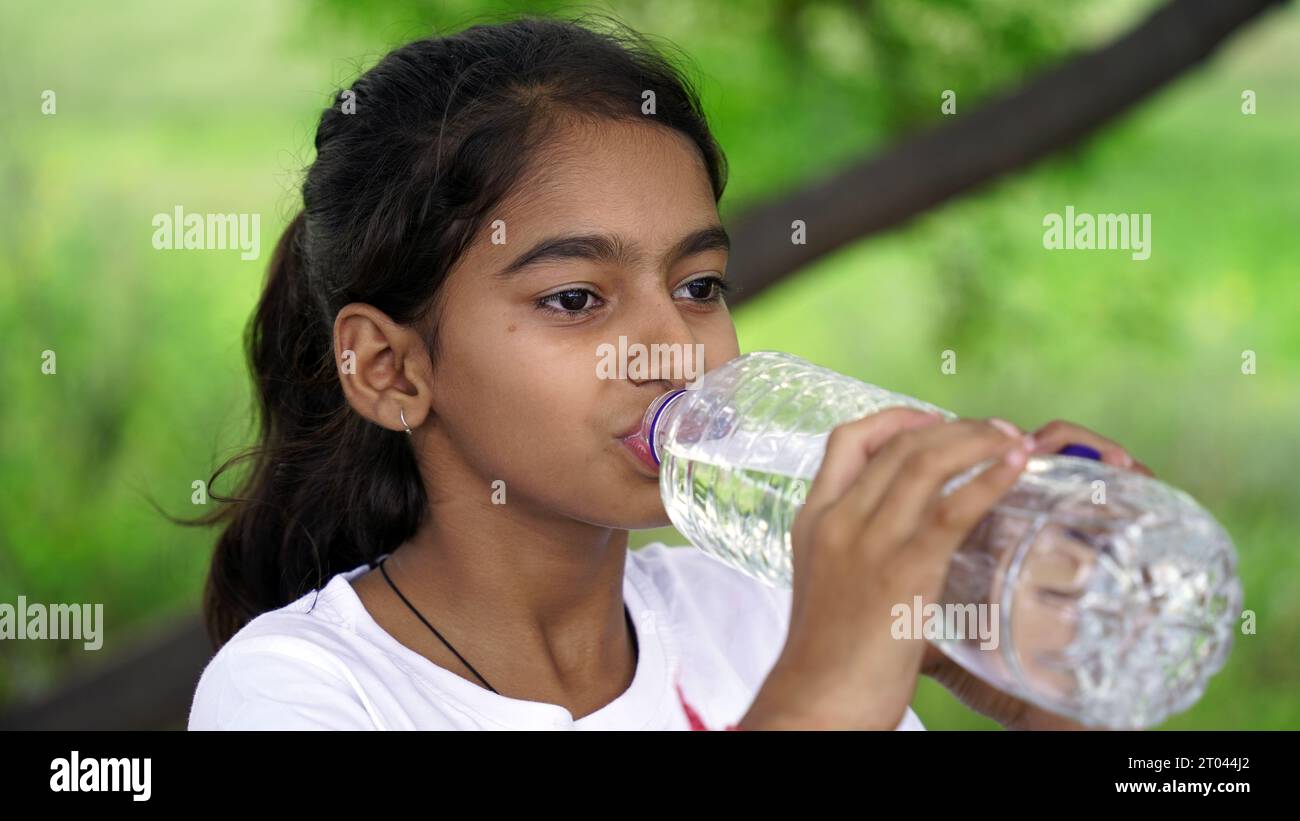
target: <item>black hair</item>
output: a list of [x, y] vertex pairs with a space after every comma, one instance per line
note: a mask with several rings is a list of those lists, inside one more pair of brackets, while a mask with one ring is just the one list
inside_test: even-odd
[[[260, 425], [258, 444], [218, 466], [209, 483], [211, 497], [222, 503], [215, 512], [189, 524], [225, 524], [214, 550], [204, 594], [204, 619], [213, 644], [219, 647], [256, 615], [292, 602], [338, 573], [372, 561], [412, 536], [428, 512], [426, 495], [409, 437], [365, 420], [345, 401], [331, 337], [337, 310], [352, 301], [371, 304], [399, 323], [418, 328], [435, 357], [436, 299], [443, 280], [499, 205], [539, 165], [550, 136], [566, 118], [647, 122], [677, 130], [697, 145], [717, 202], [726, 184], [726, 159], [711, 134], [695, 88], [670, 59], [646, 37], [601, 14], [565, 19], [527, 15], [406, 43], [387, 54], [322, 111], [315, 137], [316, 156], [306, 172], [300, 213], [288, 224], [273, 253], [265, 287], [244, 335], [256, 391]], [[237, 465], [247, 469], [235, 495], [227, 497], [212, 491], [219, 476]], [[643, 113], [647, 90], [653, 92], [653, 113]]]

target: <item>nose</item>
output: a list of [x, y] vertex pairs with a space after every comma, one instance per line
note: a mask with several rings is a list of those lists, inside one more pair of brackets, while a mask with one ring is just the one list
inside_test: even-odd
[[[706, 352], [702, 343], [698, 343], [691, 327], [670, 294], [662, 293], [646, 299], [638, 309], [627, 340], [629, 355], [628, 380], [636, 386], [651, 385], [661, 392], [685, 387], [704, 373]], [[644, 355], [648, 368], [632, 367], [636, 355]]]

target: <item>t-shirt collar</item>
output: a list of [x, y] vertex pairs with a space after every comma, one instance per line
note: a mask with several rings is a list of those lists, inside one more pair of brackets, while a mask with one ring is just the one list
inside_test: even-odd
[[369, 563], [335, 576], [321, 593], [335, 603], [350, 628], [385, 651], [389, 656], [461, 711], [471, 714], [478, 721], [505, 729], [638, 729], [662, 723], [662, 714], [670, 705], [671, 681], [670, 677], [677, 655], [670, 631], [665, 604], [630, 552], [625, 561], [623, 596], [637, 633], [638, 651], [637, 667], [631, 685], [611, 702], [576, 721], [568, 709], [560, 705], [499, 695], [442, 667], [402, 644], [372, 619], [349, 582], [370, 568]]

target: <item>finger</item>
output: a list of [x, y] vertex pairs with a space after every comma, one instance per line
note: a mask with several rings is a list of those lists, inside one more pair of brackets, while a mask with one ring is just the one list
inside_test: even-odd
[[931, 561], [942, 562], [945, 566], [970, 533], [1016, 483], [1028, 462], [1029, 452], [1027, 448], [1014, 448], [1005, 452], [1002, 459], [984, 470], [969, 482], [936, 502], [910, 547]]
[[1053, 420], [1033, 433], [1036, 444], [1035, 453], [1055, 453], [1068, 444], [1073, 442], [1090, 446], [1100, 453], [1104, 463], [1124, 468], [1132, 468], [1134, 463], [1132, 458], [1121, 445], [1082, 426], [1062, 420]]
[[1135, 460], [1134, 461], [1131, 469], [1149, 477], [1154, 478], [1154, 473], [1147, 465], [1139, 461]]
[[843, 516], [858, 523], [858, 527], [864, 527], [867, 520], [877, 508], [882, 498], [906, 461], [922, 448], [944, 449], [951, 447], [951, 443], [980, 432], [987, 434], [990, 424], [1010, 436], [1020, 435], [1017, 429], [1002, 420], [958, 419], [940, 425], [923, 427], [901, 432], [884, 445], [871, 462], [828, 510], [838, 516]]
[[933, 504], [942, 487], [948, 480], [988, 459], [998, 459], [1013, 451], [1025, 452], [1027, 443], [1023, 438], [1011, 436], [997, 426], [985, 421], [964, 420], [947, 424], [953, 435], [947, 437], [929, 436], [934, 444], [914, 450], [903, 459], [865, 529], [865, 537], [875, 542], [898, 545], [905, 543], [920, 529], [925, 511]]
[[863, 471], [864, 466], [883, 444], [900, 431], [939, 423], [943, 417], [909, 408], [890, 408], [835, 427], [828, 438], [824, 457], [805, 500], [804, 508], [811, 516], [839, 498], [852, 481]]

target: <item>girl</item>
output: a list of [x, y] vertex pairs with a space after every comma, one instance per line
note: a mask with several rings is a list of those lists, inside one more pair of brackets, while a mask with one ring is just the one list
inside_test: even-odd
[[[1079, 427], [1058, 421], [1028, 437], [1003, 420], [941, 420], [916, 411], [891, 410], [837, 428], [796, 526], [794, 590], [776, 590], [690, 547], [627, 549], [628, 529], [667, 526], [654, 465], [627, 442], [650, 401], [680, 380], [598, 378], [597, 353], [605, 343], [703, 345], [706, 372], [740, 354], [726, 302], [728, 239], [717, 215], [727, 170], [692, 87], [646, 40], [622, 27], [528, 17], [407, 44], [388, 55], [322, 112], [300, 212], [281, 237], [247, 339], [263, 427], [241, 492], [210, 521], [224, 521], [205, 592], [206, 620], [217, 651], [202, 673], [189, 716], [189, 728], [617, 729], [924, 728], [908, 705], [920, 672], [938, 677], [969, 705], [1011, 727], [1072, 726], [967, 677], [925, 642], [890, 638], [891, 604], [940, 594], [948, 557], [1015, 480], [1029, 452], [1053, 452], [1070, 440], [1090, 444], [1116, 465], [1128, 459], [1121, 447]], [[1007, 459], [949, 498], [938, 495], [944, 481], [991, 456]]]

